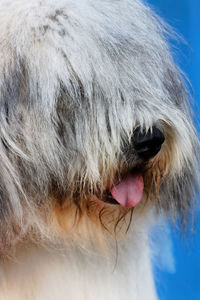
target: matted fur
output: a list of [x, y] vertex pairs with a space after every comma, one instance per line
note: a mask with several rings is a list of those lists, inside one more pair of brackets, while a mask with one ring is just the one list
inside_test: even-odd
[[[149, 258], [148, 233], [158, 213], [164, 211], [176, 218], [179, 214], [184, 225], [193, 200], [198, 183], [199, 144], [193, 125], [185, 87], [171, 56], [167, 43], [167, 32], [165, 26], [142, 1], [130, 0], [1, 0], [0, 5], [0, 162], [1, 175], [0, 180], [0, 255], [7, 260], [2, 266], [2, 285], [0, 299], [88, 299], [119, 299], [152, 300], [156, 298], [153, 283]], [[131, 169], [141, 166], [145, 184], [144, 198], [141, 204], [133, 210], [103, 203], [104, 192]], [[165, 143], [156, 157], [144, 165], [131, 147], [131, 139], [136, 128], [146, 132], [152, 130], [152, 126], [159, 128], [165, 136]], [[8, 260], [9, 256], [16, 257], [20, 264]], [[18, 279], [13, 277], [16, 271], [20, 274]], [[117, 250], [118, 262], [114, 269]]]

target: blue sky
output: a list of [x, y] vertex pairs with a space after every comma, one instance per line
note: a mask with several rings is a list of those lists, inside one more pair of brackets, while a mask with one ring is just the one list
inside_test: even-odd
[[[183, 37], [185, 41], [184, 43], [180, 42], [176, 43], [175, 59], [186, 75], [189, 79], [192, 85], [191, 92], [196, 104], [198, 110], [200, 110], [200, 0], [145, 0], [161, 16]], [[175, 264], [175, 271], [170, 273], [165, 270], [156, 269], [155, 273], [157, 289], [161, 300], [200, 300], [200, 226], [197, 220], [196, 231], [194, 234], [190, 233], [189, 236], [183, 238], [179, 232], [171, 230], [171, 238], [173, 245], [173, 253]], [[166, 255], [166, 259], [170, 259], [164, 251], [162, 252]], [[200, 133], [200, 127], [198, 129]]]

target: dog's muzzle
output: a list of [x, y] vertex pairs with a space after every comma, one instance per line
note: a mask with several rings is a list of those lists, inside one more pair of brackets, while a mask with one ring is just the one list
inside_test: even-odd
[[[104, 201], [110, 204], [119, 204], [125, 207], [134, 207], [139, 204], [143, 197], [144, 185], [144, 181], [142, 171], [139, 167], [137, 167], [127, 172], [126, 176], [122, 177], [120, 181], [113, 185], [111, 189], [106, 191]], [[147, 163], [151, 159], [156, 156], [161, 149], [163, 142], [164, 144], [165, 138], [163, 134], [158, 128], [154, 126], [147, 132], [141, 131], [139, 127], [135, 130], [131, 139], [131, 145], [129, 145], [129, 149], [130, 149], [136, 153], [138, 157], [142, 160], [143, 164]]]

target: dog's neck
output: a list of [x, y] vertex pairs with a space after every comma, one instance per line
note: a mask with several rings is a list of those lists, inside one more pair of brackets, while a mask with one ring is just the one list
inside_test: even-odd
[[[154, 284], [152, 279], [148, 240], [149, 220], [152, 219], [152, 214], [145, 213], [144, 215], [136, 214], [134, 220], [134, 226], [131, 227], [127, 237], [127, 241], [119, 242], [117, 248], [113, 248], [104, 253], [82, 247], [67, 247], [67, 243], [61, 247], [53, 247], [52, 245], [48, 248], [37, 247], [36, 245], [23, 244], [18, 248], [15, 259], [9, 261], [5, 261], [1, 268], [1, 291], [0, 300], [10, 299], [15, 300], [35, 299], [39, 300], [70, 299], [76, 299], [99, 300], [112, 299], [155, 300]], [[141, 283], [145, 277], [145, 282]]]

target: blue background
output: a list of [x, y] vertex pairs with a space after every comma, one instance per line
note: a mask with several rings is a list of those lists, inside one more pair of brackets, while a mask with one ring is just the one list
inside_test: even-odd
[[[186, 74], [192, 85], [191, 92], [198, 109], [200, 108], [200, 0], [146, 0], [147, 3], [168, 23], [184, 38], [185, 43], [176, 43], [175, 58], [176, 61]], [[172, 231], [173, 250], [175, 262], [175, 271], [171, 273], [163, 270], [156, 270], [155, 275], [157, 288], [160, 300], [200, 300], [200, 229], [199, 222], [197, 221], [195, 233], [191, 233], [184, 239], [178, 231]], [[200, 126], [198, 130], [200, 133]]]

